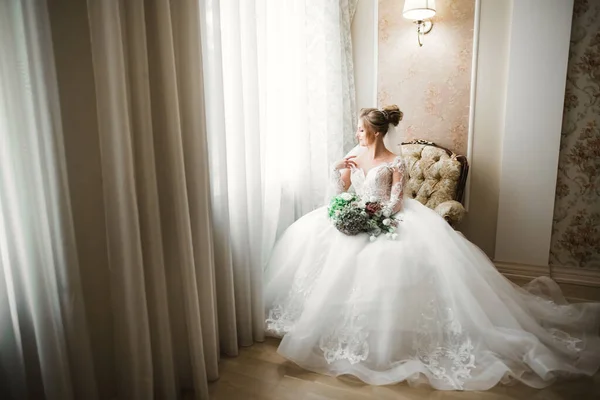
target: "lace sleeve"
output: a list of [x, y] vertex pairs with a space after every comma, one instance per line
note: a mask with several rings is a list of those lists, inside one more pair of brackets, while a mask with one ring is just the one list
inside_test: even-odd
[[328, 198], [331, 198], [339, 194], [344, 192], [348, 190], [349, 184], [349, 169], [339, 170], [332, 167], [330, 170], [330, 179], [328, 191]]
[[397, 161], [391, 166], [392, 172], [392, 182], [391, 186], [390, 199], [388, 203], [385, 207], [386, 214], [393, 215], [400, 211], [403, 205], [404, 187], [405, 165], [401, 158], [397, 158]]

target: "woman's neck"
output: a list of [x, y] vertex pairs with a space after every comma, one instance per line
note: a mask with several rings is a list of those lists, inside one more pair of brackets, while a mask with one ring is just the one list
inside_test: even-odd
[[384, 144], [382, 140], [378, 140], [371, 144], [372, 145], [367, 146], [367, 153], [369, 157], [369, 158], [373, 160], [378, 159], [385, 155], [387, 155], [388, 151]]

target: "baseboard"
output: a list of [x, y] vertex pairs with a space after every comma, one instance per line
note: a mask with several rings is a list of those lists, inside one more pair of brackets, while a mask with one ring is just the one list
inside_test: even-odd
[[560, 267], [526, 265], [513, 263], [499, 262], [495, 262], [496, 267], [501, 273], [514, 282], [518, 284], [523, 284], [539, 276], [548, 276], [558, 283], [569, 301], [600, 301], [600, 270], [591, 270]]
[[551, 266], [550, 269], [552, 278], [558, 282], [595, 287], [600, 287], [600, 270], [593, 270], [578, 268], [573, 268], [557, 267]]
[[550, 271], [549, 267], [545, 267], [539, 266], [518, 264], [502, 262], [495, 262], [494, 263], [497, 269], [503, 274], [507, 276], [513, 276], [519, 278], [530, 280], [537, 277], [542, 276], [550, 276]]

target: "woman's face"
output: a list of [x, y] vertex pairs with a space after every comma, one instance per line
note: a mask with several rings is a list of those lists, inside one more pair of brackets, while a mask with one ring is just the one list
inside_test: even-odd
[[358, 122], [358, 126], [357, 130], [356, 135], [357, 140], [360, 146], [367, 146], [368, 144], [367, 136], [367, 132], [362, 118], [359, 118]]
[[358, 123], [358, 128], [356, 134], [356, 138], [360, 146], [365, 146], [365, 147], [371, 144], [375, 139], [375, 135], [369, 132], [367, 127], [366, 127], [362, 118], [359, 118]]

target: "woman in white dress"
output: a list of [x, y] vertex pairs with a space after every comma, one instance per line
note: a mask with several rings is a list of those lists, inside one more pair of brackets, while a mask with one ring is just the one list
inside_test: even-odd
[[351, 374], [370, 384], [383, 385], [405, 381], [412, 385], [426, 383], [440, 390], [483, 390], [517, 380], [536, 388], [546, 387], [559, 376], [594, 375], [600, 364], [600, 303], [567, 304], [558, 286], [548, 278], [537, 278], [526, 288], [521, 288], [504, 278], [480, 249], [467, 240], [435, 212], [415, 200], [403, 198], [404, 162], [386, 148], [383, 141], [390, 124], [397, 125], [402, 115], [395, 105], [384, 109], [365, 109], [361, 111], [357, 139], [368, 150], [356, 157], [348, 157], [335, 164], [331, 176], [336, 193], [352, 189], [362, 198], [375, 198], [386, 205], [398, 221], [397, 237], [393, 240], [382, 235], [372, 242], [366, 233], [347, 237], [333, 226], [324, 207], [307, 214], [288, 228], [275, 247], [266, 271], [266, 330], [269, 335], [283, 338], [277, 352], [306, 369], [333, 376]]

